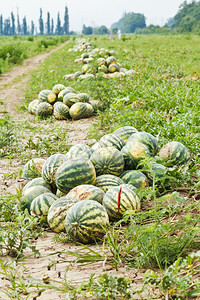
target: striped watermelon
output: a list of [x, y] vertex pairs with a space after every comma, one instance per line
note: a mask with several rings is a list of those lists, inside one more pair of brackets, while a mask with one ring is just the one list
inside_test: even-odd
[[64, 196], [55, 201], [50, 207], [48, 212], [47, 221], [49, 226], [53, 231], [58, 233], [65, 230], [65, 221], [66, 215], [70, 207], [80, 200], [77, 199], [72, 197]]
[[151, 170], [149, 170], [147, 171], [147, 175], [149, 179], [149, 180], [152, 184], [153, 180], [154, 178], [156, 183], [156, 184], [160, 184], [160, 179], [164, 178], [167, 172], [167, 168], [164, 165], [156, 163], [152, 166]]
[[58, 189], [64, 193], [68, 193], [70, 190], [78, 185], [83, 184], [94, 184], [96, 179], [96, 174], [95, 169], [91, 161], [87, 159], [78, 157], [65, 162], [58, 168], [56, 175], [56, 185]]
[[41, 102], [47, 102], [51, 104], [53, 104], [56, 100], [56, 95], [53, 91], [49, 90], [43, 90], [39, 93], [38, 98], [40, 101]]
[[125, 146], [125, 142], [124, 141], [121, 137], [111, 133], [109, 134], [107, 134], [102, 137], [101, 138], [99, 142], [101, 147], [114, 147], [119, 150], [120, 150]]
[[133, 142], [129, 141], [131, 142], [127, 142], [127, 144], [123, 147], [121, 151], [124, 157], [125, 163], [125, 169], [136, 169], [141, 161], [142, 159], [149, 158], [151, 155], [149, 149], [145, 144], [138, 142]]
[[58, 101], [63, 101], [63, 97], [68, 93], [76, 93], [76, 92], [73, 88], [69, 87], [64, 88], [66, 89], [61, 90], [59, 94], [58, 95]]
[[96, 177], [96, 180], [95, 185], [100, 188], [105, 192], [107, 192], [110, 188], [114, 186], [118, 186], [122, 184], [124, 184], [123, 180], [120, 178], [114, 175], [108, 174], [104, 174], [106, 175], [101, 175]]
[[110, 220], [115, 221], [121, 219], [126, 211], [133, 210], [137, 211], [138, 205], [139, 200], [137, 195], [130, 189], [126, 187], [122, 187], [118, 186], [117, 187], [113, 187], [111, 188], [106, 192], [102, 203], [106, 210], [109, 216]]
[[30, 207], [30, 211], [31, 215], [37, 216], [42, 218], [41, 221], [47, 223], [47, 217], [50, 206], [57, 200], [57, 196], [52, 193], [48, 192], [49, 193], [44, 193], [36, 197], [31, 203]]
[[125, 142], [126, 142], [129, 137], [134, 133], [137, 132], [137, 129], [131, 126], [123, 126], [125, 127], [121, 127], [114, 131], [113, 134], [120, 136]]
[[56, 102], [53, 109], [53, 114], [56, 119], [61, 120], [66, 120], [70, 118], [69, 111], [69, 107], [65, 104], [61, 102]]
[[138, 189], [139, 188], [146, 188], [144, 187], [148, 186], [148, 180], [147, 178], [141, 171], [137, 170], [127, 170], [120, 176], [124, 183], [133, 185], [134, 186]]
[[71, 117], [73, 120], [77, 120], [85, 118], [89, 117], [88, 116], [88, 108], [86, 104], [87, 103], [80, 102], [78, 102], [74, 104], [70, 107], [69, 113]]
[[84, 93], [78, 93], [78, 96], [80, 100], [80, 102], [89, 102], [90, 97], [89, 96], [88, 94]]
[[94, 112], [94, 110], [93, 106], [89, 103], [85, 103], [85, 104], [87, 108], [87, 112], [86, 117], [88, 118], [92, 116], [93, 116]]
[[53, 106], [50, 104], [46, 102], [44, 102], [40, 103], [37, 107], [36, 111], [36, 115], [40, 117], [41, 118], [46, 118], [51, 115], [53, 114]]
[[81, 152], [87, 150], [91, 149], [89, 147], [89, 146], [84, 143], [80, 143], [73, 145], [69, 150], [66, 155], [66, 157], [67, 159], [74, 158], [78, 157]]
[[43, 186], [42, 186], [36, 185], [38, 186], [33, 186], [29, 188], [24, 190], [22, 193], [20, 201], [20, 206], [22, 210], [28, 209], [29, 213], [30, 211], [30, 206], [33, 200], [38, 196], [44, 193], [48, 193], [50, 192], [49, 189]]
[[148, 148], [152, 156], [155, 156], [158, 151], [158, 140], [152, 135], [146, 132], [137, 132], [135, 133], [134, 133], [128, 138], [127, 143], [131, 141], [132, 142], [139, 142], [145, 144]]
[[29, 188], [33, 186], [39, 186], [37, 185], [43, 186], [47, 188], [52, 192], [53, 189], [51, 185], [46, 182], [42, 177], [38, 177], [36, 178], [35, 178], [31, 180], [23, 187], [23, 191], [24, 191]]
[[26, 163], [23, 168], [22, 175], [23, 178], [35, 178], [41, 176], [41, 173], [43, 165], [45, 161], [44, 159], [40, 158], [33, 158]]
[[175, 141], [171, 141], [162, 147], [159, 153], [159, 156], [162, 158], [167, 160], [169, 166], [178, 165], [180, 165], [186, 163], [190, 158], [190, 154], [188, 150], [182, 143]]
[[68, 196], [76, 198], [82, 201], [83, 200], [92, 200], [96, 201], [100, 203], [102, 203], [103, 198], [105, 193], [104, 192], [102, 189], [96, 186], [92, 185], [88, 185], [84, 184], [86, 185], [81, 185], [77, 186], [71, 190], [69, 192], [67, 195]]
[[[136, 187], [130, 184], [123, 184], [119, 186], [123, 188], [124, 188], [124, 187], [128, 189], [129, 189], [135, 193], [136, 189]], [[139, 197], [136, 197], [136, 211], [139, 212], [141, 208], [141, 205]]]
[[123, 172], [124, 166], [124, 159], [122, 154], [120, 151], [113, 147], [106, 147], [95, 150], [91, 156], [91, 160], [94, 165], [96, 172], [97, 176], [105, 174], [110, 174], [118, 176]]
[[80, 102], [80, 100], [77, 94], [75, 93], [66, 93], [63, 98], [63, 103], [66, 104], [69, 108], [74, 104], [78, 102]]
[[65, 225], [65, 229], [70, 238], [80, 243], [85, 244], [92, 243], [97, 240], [102, 239], [105, 233], [105, 229], [109, 224], [109, 220], [108, 215], [106, 211], [102, 205], [96, 201], [90, 200], [84, 200], [74, 204], [68, 211], [66, 216]]
[[95, 142], [97, 143], [93, 144], [91, 148], [94, 150], [100, 149], [101, 147], [99, 142]]
[[38, 106], [40, 103], [39, 99], [34, 99], [36, 100], [31, 101], [28, 106], [28, 112], [32, 114], [36, 115], [36, 111]]
[[117, 63], [113, 63], [108, 66], [108, 70], [110, 73], [119, 72], [120, 68], [118, 64]]
[[112, 56], [109, 56], [106, 60], [107, 67], [108, 66], [111, 64], [116, 64], [117, 60], [116, 57]]
[[89, 159], [90, 159], [90, 158], [94, 151], [93, 149], [89, 148], [90, 149], [86, 149], [84, 150], [79, 152], [78, 156], [83, 157]]
[[65, 86], [62, 84], [58, 84], [54, 85], [54, 86], [52, 90], [57, 96], [61, 91], [65, 89]]
[[66, 159], [66, 156], [63, 154], [58, 153], [53, 155], [52, 155], [48, 158], [46, 160], [43, 166], [42, 171], [42, 176], [45, 181], [50, 184], [55, 184], [56, 178], [56, 173], [59, 167], [63, 164]]

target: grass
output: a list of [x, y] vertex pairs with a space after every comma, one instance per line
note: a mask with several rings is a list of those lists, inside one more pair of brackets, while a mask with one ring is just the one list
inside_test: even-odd
[[[134, 75], [130, 77], [109, 79], [98, 76], [90, 81], [64, 81], [64, 75], [76, 72], [81, 69], [82, 65], [74, 64], [74, 60], [81, 56], [79, 52], [67, 52], [76, 42], [72, 41], [62, 49], [52, 54], [45, 61], [37, 70], [33, 72], [26, 93], [26, 99], [24, 105], [18, 109], [21, 114], [26, 110], [29, 102], [37, 97], [38, 93], [43, 89], [51, 89], [55, 84], [60, 83], [73, 87], [76, 91], [88, 93], [92, 99], [100, 99], [103, 103], [105, 108], [104, 112], [99, 111], [90, 136], [99, 139], [103, 134], [111, 132], [122, 126], [129, 125], [133, 126], [140, 131], [146, 131], [159, 138], [159, 149], [166, 143], [174, 140], [185, 144], [191, 153], [191, 160], [183, 166], [171, 166], [162, 179], [153, 177], [153, 182], [145, 189], [139, 189], [137, 193], [142, 203], [142, 209], [140, 213], [130, 212], [124, 215], [123, 220], [110, 226], [106, 232], [106, 237], [103, 243], [105, 251], [102, 255], [92, 250], [88, 247], [75, 253], [67, 253], [76, 257], [76, 263], [82, 264], [97, 261], [109, 261], [117, 272], [120, 268], [135, 269], [149, 269], [144, 278], [144, 286], [140, 289], [132, 291], [130, 279], [114, 275], [105, 274], [95, 280], [93, 274], [88, 283], [83, 283], [79, 286], [74, 286], [65, 279], [58, 289], [55, 283], [37, 282], [29, 278], [29, 285], [41, 287], [41, 293], [46, 289], [56, 289], [66, 295], [71, 293], [75, 300], [77, 295], [88, 296], [90, 291], [92, 296], [104, 299], [114, 299], [118, 296], [125, 299], [136, 293], [141, 296], [145, 291], [146, 287], [155, 288], [161, 297], [168, 299], [189, 299], [190, 295], [199, 296], [199, 282], [194, 280], [198, 273], [199, 255], [199, 215], [200, 167], [199, 146], [200, 139], [199, 130], [199, 111], [200, 107], [199, 86], [199, 69], [200, 37], [191, 35], [151, 36], [130, 35], [120, 41], [107, 39], [103, 37], [92, 37], [91, 41], [95, 47], [115, 50], [117, 59], [124, 67], [135, 70]], [[32, 157], [40, 157], [45, 158], [58, 152], [65, 153], [69, 150], [66, 140], [68, 126], [66, 122], [61, 124], [52, 118], [41, 120], [37, 118], [30, 118], [26, 115], [20, 124], [14, 123], [9, 116], [1, 120], [0, 124], [1, 158], [20, 159], [22, 164]], [[41, 233], [33, 231], [37, 226], [37, 222], [22, 213], [12, 197], [8, 196], [3, 198], [1, 206], [1, 231], [8, 224], [5, 236], [1, 235], [0, 243], [2, 252], [14, 253], [17, 258], [21, 257], [26, 248], [31, 246], [30, 241]], [[19, 226], [20, 244], [13, 237], [13, 231]], [[152, 161], [147, 161], [142, 171], [147, 173], [152, 167]], [[70, 242], [63, 234], [55, 237], [57, 242]], [[3, 272], [10, 271], [8, 266]], [[179, 272], [182, 276], [183, 280], [178, 276]], [[37, 250], [33, 247], [32, 252]]]

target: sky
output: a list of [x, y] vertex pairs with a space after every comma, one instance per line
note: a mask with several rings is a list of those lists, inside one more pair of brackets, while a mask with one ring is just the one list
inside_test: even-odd
[[[58, 10], [60, 12], [61, 24], [63, 22], [65, 6], [67, 5], [69, 14], [69, 19], [70, 31], [81, 32], [83, 24], [87, 26], [97, 27], [103, 25], [109, 28], [114, 23], [118, 21], [122, 16], [124, 12], [131, 12], [144, 14], [147, 26], [151, 24], [163, 26], [167, 21], [170, 18], [174, 17], [178, 11], [180, 6], [185, 0], [59, 0], [55, 1], [45, 0], [35, 0], [31, 1], [25, 0], [0, 0], [0, 13], [5, 18], [9, 17], [12, 10], [16, 17], [18, 10], [21, 21], [25, 15], [26, 16], [28, 24], [33, 20], [38, 28], [38, 21], [40, 13], [40, 8], [42, 8], [44, 22], [46, 22], [47, 11], [54, 18], [54, 22], [56, 23]], [[187, 1], [188, 3], [192, 1]]]

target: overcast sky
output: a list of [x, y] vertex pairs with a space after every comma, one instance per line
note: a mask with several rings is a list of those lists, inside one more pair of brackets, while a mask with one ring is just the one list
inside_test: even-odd
[[81, 31], [83, 24], [87, 26], [98, 26], [105, 25], [110, 29], [111, 24], [119, 20], [122, 16], [124, 12], [131, 12], [144, 14], [146, 18], [146, 24], [163, 25], [167, 22], [167, 20], [175, 15], [178, 11], [179, 7], [185, 0], [60, 0], [56, 1], [46, 0], [35, 0], [31, 1], [25, 0], [0, 0], [1, 3], [0, 8], [0, 12], [5, 18], [10, 16], [12, 10], [15, 16], [17, 13], [17, 7], [21, 21], [25, 15], [29, 24], [32, 19], [38, 28], [38, 23], [40, 8], [42, 8], [44, 22], [46, 22], [46, 17], [48, 10], [56, 22], [58, 10], [60, 12], [61, 22], [63, 23], [64, 11], [66, 4], [68, 8], [69, 16], [70, 30]]

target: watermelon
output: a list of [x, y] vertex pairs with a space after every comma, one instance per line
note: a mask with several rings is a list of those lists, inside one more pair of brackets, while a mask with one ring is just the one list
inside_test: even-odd
[[134, 186], [138, 189], [139, 188], [144, 188], [148, 186], [148, 180], [146, 176], [141, 171], [137, 170], [127, 170], [120, 176], [124, 183], [133, 185]]
[[77, 198], [75, 198], [67, 196], [63, 196], [55, 201], [50, 207], [48, 212], [47, 221], [49, 226], [53, 231], [58, 233], [65, 230], [65, 220], [67, 212], [72, 205], [79, 201]]
[[70, 118], [69, 111], [69, 107], [65, 104], [61, 102], [56, 102], [54, 106], [53, 113], [54, 117], [59, 120], [66, 120]]
[[118, 64], [114, 63], [113, 63], [108, 66], [108, 70], [110, 73], [119, 72], [120, 68]]
[[29, 188], [33, 186], [39, 186], [37, 185], [43, 186], [47, 188], [52, 192], [53, 189], [51, 185], [46, 182], [42, 177], [38, 177], [36, 178], [35, 178], [31, 180], [23, 187], [23, 191], [24, 191]]
[[68, 196], [76, 198], [82, 201], [83, 200], [92, 200], [96, 201], [100, 203], [102, 203], [103, 198], [105, 193], [104, 192], [102, 189], [96, 186], [92, 185], [88, 185], [84, 184], [86, 185], [81, 185], [77, 186], [71, 190], [69, 192], [67, 195]]
[[121, 127], [114, 131], [113, 134], [120, 136], [125, 142], [126, 142], [129, 137], [134, 133], [137, 132], [137, 129], [131, 126], [123, 126], [125, 127]]
[[91, 161], [87, 159], [78, 157], [65, 162], [58, 168], [56, 175], [56, 185], [58, 189], [64, 193], [68, 193], [70, 190], [78, 185], [83, 184], [94, 184], [96, 179], [96, 174], [95, 169]]
[[22, 175], [23, 178], [33, 178], [40, 177], [41, 175], [42, 168], [45, 161], [44, 159], [40, 158], [33, 158], [26, 163], [23, 168]]
[[84, 93], [79, 93], [78, 96], [80, 100], [80, 102], [89, 102], [90, 97], [89, 96], [88, 94]]
[[123, 216], [123, 215], [126, 211], [133, 210], [137, 211], [139, 199], [135, 192], [129, 188], [125, 187], [116, 186], [111, 188], [106, 192], [102, 203], [106, 210], [109, 216], [110, 220], [115, 221], [120, 220]]
[[106, 63], [108, 67], [110, 64], [116, 64], [117, 60], [114, 56], [110, 56], [106, 59]]
[[[129, 189], [135, 193], [136, 189], [137, 191], [136, 187], [130, 184], [121, 184], [119, 187], [125, 188], [124, 187], [128, 189]], [[141, 205], [139, 197], [136, 197], [136, 211], [139, 212], [141, 208]]]
[[37, 216], [42, 218], [41, 221], [45, 223], [47, 223], [47, 217], [50, 206], [57, 200], [57, 196], [52, 193], [48, 192], [49, 193], [44, 193], [36, 197], [31, 203], [30, 207], [30, 211], [31, 215]]
[[34, 99], [36, 100], [31, 101], [28, 106], [28, 112], [32, 114], [36, 115], [36, 111], [38, 106], [40, 102], [39, 99]]
[[90, 99], [89, 103], [91, 104], [94, 110], [94, 113], [98, 112], [96, 111], [98, 110], [103, 111], [103, 105], [101, 101], [99, 100]]
[[95, 142], [97, 143], [93, 144], [91, 148], [94, 150], [100, 149], [101, 147], [99, 142]]
[[74, 158], [78, 157], [81, 152], [87, 150], [91, 149], [90, 148], [89, 146], [84, 143], [78, 143], [74, 145], [69, 149], [69, 150], [66, 155], [66, 157], [67, 159]]
[[74, 204], [68, 211], [66, 216], [65, 223], [65, 229], [70, 238], [79, 243], [86, 244], [96, 242], [96, 240], [102, 239], [105, 234], [105, 229], [109, 224], [109, 220], [108, 215], [106, 211], [102, 205], [96, 201], [90, 200], [84, 200]]
[[85, 103], [86, 107], [87, 107], [87, 111], [86, 116], [87, 118], [91, 117], [94, 113], [94, 109], [92, 105], [89, 103]]
[[120, 150], [125, 146], [125, 142], [124, 141], [121, 137], [111, 133], [109, 134], [107, 134], [102, 137], [101, 138], [99, 142], [101, 147], [115, 147], [116, 149]]
[[122, 184], [124, 184], [123, 180], [117, 176], [109, 174], [104, 174], [106, 175], [101, 175], [96, 177], [95, 185], [100, 188], [105, 192], [110, 189], [110, 188], [114, 186], [118, 186]]
[[149, 179], [149, 180], [152, 184], [153, 180], [154, 179], [156, 180], [154, 181], [158, 184], [160, 184], [160, 179], [164, 178], [166, 174], [167, 170], [167, 169], [164, 165], [156, 163], [152, 166], [151, 170], [149, 170], [147, 171], [147, 175]]
[[37, 116], [39, 116], [41, 118], [46, 118], [51, 115], [53, 114], [53, 109], [52, 105], [46, 102], [44, 102], [40, 103], [37, 107], [36, 112]]
[[131, 141], [132, 142], [139, 142], [145, 144], [148, 148], [152, 156], [155, 156], [158, 151], [158, 141], [154, 136], [149, 133], [145, 132], [138, 132], [134, 133], [128, 138], [127, 143]]
[[95, 168], [97, 176], [105, 174], [110, 174], [118, 176], [123, 172], [124, 166], [124, 160], [123, 155], [120, 151], [113, 147], [103, 147], [105, 148], [101, 148], [94, 151], [90, 158]]
[[71, 93], [66, 93], [63, 98], [63, 103], [67, 105], [69, 108], [74, 104], [78, 102], [80, 102], [80, 100], [77, 94], [73, 93], [69, 92]]
[[162, 147], [159, 153], [159, 156], [162, 158], [167, 160], [169, 166], [178, 165], [180, 165], [186, 163], [190, 158], [190, 154], [187, 148], [182, 143], [175, 141], [171, 141]]
[[101, 65], [106, 66], [106, 59], [104, 58], [99, 58], [97, 59], [97, 63], [99, 66], [103, 66]]
[[124, 157], [125, 163], [125, 169], [135, 169], [139, 166], [138, 165], [142, 160], [143, 159], [149, 158], [151, 155], [149, 149], [145, 144], [138, 142], [133, 142], [129, 141], [131, 142], [127, 142], [127, 144], [123, 147], [121, 151]]
[[90, 159], [90, 158], [94, 151], [94, 149], [88, 148], [90, 149], [86, 149], [84, 150], [79, 152], [78, 156], [83, 157], [89, 159]]
[[43, 90], [39, 93], [38, 98], [40, 101], [41, 102], [47, 102], [51, 104], [53, 104], [56, 100], [56, 95], [53, 91], [49, 90]]
[[88, 64], [84, 64], [86, 65], [83, 65], [82, 69], [82, 73], [84, 73], [84, 74], [88, 72], [90, 68], [90, 65]]
[[52, 90], [57, 96], [61, 91], [65, 89], [65, 86], [62, 84], [58, 84], [54, 85], [54, 86]]
[[61, 90], [58, 95], [58, 101], [63, 101], [63, 97], [68, 93], [76, 93], [76, 92], [73, 88], [69, 87], [65, 87], [65, 89]]
[[22, 210], [28, 209], [29, 213], [30, 211], [30, 206], [33, 200], [38, 196], [44, 193], [48, 193], [50, 192], [49, 189], [43, 186], [36, 185], [38, 186], [33, 186], [22, 191], [22, 193], [20, 201], [20, 206]]
[[59, 167], [63, 164], [66, 159], [66, 156], [63, 154], [62, 154], [59, 153], [51, 155], [49, 158], [47, 158], [42, 168], [42, 176], [45, 181], [50, 184], [55, 184], [56, 178], [55, 180], [56, 173]]
[[88, 108], [86, 104], [87, 103], [80, 102], [78, 102], [74, 104], [70, 107], [69, 113], [72, 119], [74, 120], [78, 120], [83, 118], [87, 118], [88, 116]]

